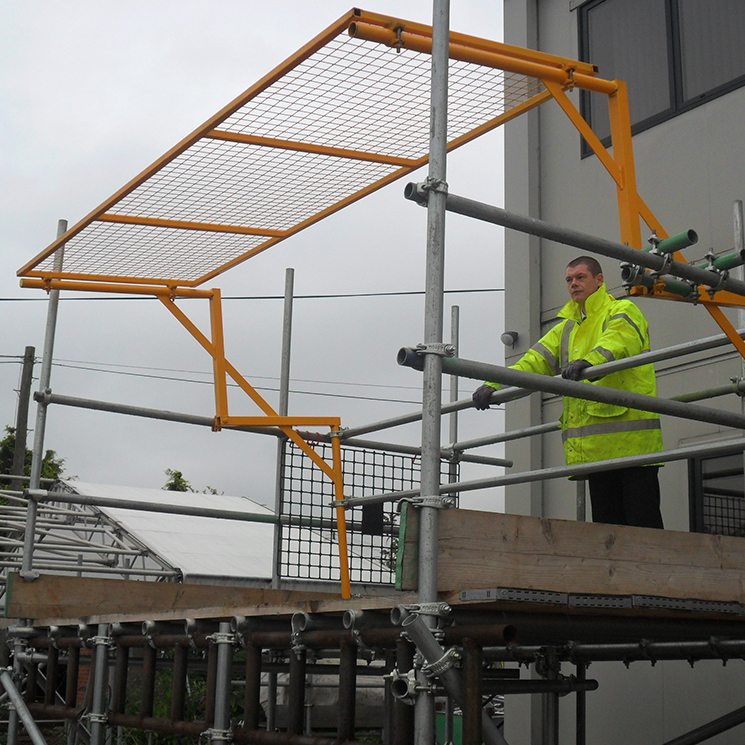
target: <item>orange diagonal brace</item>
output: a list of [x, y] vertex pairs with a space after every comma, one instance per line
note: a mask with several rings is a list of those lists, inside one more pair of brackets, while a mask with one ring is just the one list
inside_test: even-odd
[[[302, 438], [292, 427], [286, 426], [280, 426], [281, 431], [300, 448], [322, 471], [333, 483], [334, 477], [334, 471], [322, 457], [315, 451], [313, 447]], [[279, 416], [269, 404], [265, 402], [245, 378], [226, 360], [226, 370], [228, 374], [250, 397], [258, 403], [257, 398], [264, 404], [259, 406], [270, 416]]]
[[576, 128], [618, 186], [622, 185], [621, 171], [619, 167], [595, 133], [565, 93], [563, 88], [558, 84], [551, 81], [543, 80], [544, 84], [553, 97]]
[[621, 242], [635, 248], [641, 248], [642, 242], [640, 224], [639, 202], [637, 192], [630, 118], [626, 85], [624, 81], [616, 81], [617, 89], [613, 94], [608, 96], [611, 136], [614, 160], [620, 169], [621, 180], [617, 185], [617, 196]]
[[[225, 371], [267, 416], [274, 417], [280, 416], [271, 406], [239, 372], [228, 360], [224, 358]], [[161, 301], [207, 352], [214, 357], [215, 353], [215, 347], [190, 319], [171, 300], [161, 297]], [[291, 426], [280, 426], [281, 431], [298, 446], [322, 471], [333, 483], [334, 477], [334, 471], [326, 462]]]
[[272, 427], [293, 427], [297, 426], [308, 427], [338, 427], [340, 423], [340, 417], [318, 416], [280, 416], [265, 415], [263, 416], [229, 416], [223, 419], [223, 424], [238, 427], [244, 426], [249, 427], [263, 426]]

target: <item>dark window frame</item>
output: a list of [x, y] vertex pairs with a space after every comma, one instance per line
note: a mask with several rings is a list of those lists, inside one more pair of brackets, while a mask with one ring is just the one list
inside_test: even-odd
[[[683, 99], [683, 55], [681, 46], [679, 0], [664, 0], [665, 6], [666, 27], [665, 31], [669, 42], [668, 65], [668, 76], [672, 101], [670, 107], [654, 115], [632, 125], [632, 136], [640, 133], [729, 93], [745, 85], [745, 74], [711, 89], [688, 101]], [[587, 16], [589, 11], [606, 2], [623, 2], [623, 0], [589, 0], [577, 9], [577, 19], [579, 60], [587, 62], [593, 62], [587, 57], [590, 44]], [[592, 128], [592, 122], [589, 91], [580, 90], [580, 112]], [[581, 157], [585, 158], [595, 153], [580, 136], [581, 150]], [[611, 140], [610, 135], [600, 140], [606, 147], [610, 146]]]

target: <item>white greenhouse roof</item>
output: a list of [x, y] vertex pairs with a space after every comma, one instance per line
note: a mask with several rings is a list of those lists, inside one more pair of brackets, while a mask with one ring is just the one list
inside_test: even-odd
[[[148, 512], [106, 507], [98, 507], [104, 514], [174, 567], [180, 569], [185, 579], [190, 575], [205, 575], [265, 579], [271, 579], [272, 567], [273, 525], [207, 517]], [[67, 486], [82, 495], [243, 512], [270, 515], [272, 511], [248, 498], [242, 497], [184, 492], [65, 480]]]

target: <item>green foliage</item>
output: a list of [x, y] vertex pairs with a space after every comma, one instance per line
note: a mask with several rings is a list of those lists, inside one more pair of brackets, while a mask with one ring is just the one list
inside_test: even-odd
[[211, 495], [216, 495], [224, 493], [209, 485], [200, 490], [192, 487], [191, 483], [185, 478], [180, 470], [167, 468], [165, 472], [168, 477], [168, 479], [161, 489], [166, 490], [184, 492], [201, 493]]
[[[187, 675], [184, 714], [184, 721], [196, 721], [204, 719], [207, 695], [206, 671], [204, 672], [191, 672]], [[173, 674], [171, 668], [159, 669], [156, 674], [153, 701], [153, 718], [170, 719], [171, 713], [170, 709], [173, 683]], [[123, 745], [186, 745], [192, 741], [189, 737], [159, 733], [148, 733], [133, 729], [123, 728]], [[127, 714], [140, 714], [142, 691], [142, 671], [135, 668], [131, 670], [128, 683]], [[231, 692], [230, 707], [232, 724], [235, 726], [242, 715], [242, 704], [243, 696], [242, 689], [233, 688]], [[169, 650], [158, 653], [160, 660], [173, 660], [173, 652]], [[235, 661], [240, 660], [238, 655]]]
[[[7, 474], [11, 473], [15, 443], [15, 428], [5, 425], [5, 435], [0, 441], [0, 473]], [[41, 478], [58, 479], [63, 475], [64, 459], [57, 456], [56, 452], [50, 449], [46, 451], [42, 461]], [[24, 462], [24, 475], [30, 477], [32, 457], [32, 451], [26, 447]]]
[[191, 485], [184, 477], [182, 472], [178, 470], [167, 468], [165, 472], [168, 478], [162, 489], [172, 491], [183, 492], [192, 491]]

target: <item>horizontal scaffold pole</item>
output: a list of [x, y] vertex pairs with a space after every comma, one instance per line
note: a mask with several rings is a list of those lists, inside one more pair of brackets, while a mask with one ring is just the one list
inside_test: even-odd
[[[50, 393], [36, 393], [35, 400], [43, 399], [44, 403], [114, 413], [213, 428], [214, 424], [214, 417], [210, 417], [130, 405]], [[345, 445], [373, 450], [418, 455], [422, 452], [420, 447], [345, 437], [346, 430], [342, 430], [342, 440]], [[459, 461], [495, 466], [512, 467], [513, 461], [502, 458], [455, 453]], [[222, 429], [229, 429], [280, 438], [285, 436], [279, 428], [270, 426], [264, 427], [256, 427], [236, 425], [223, 425]], [[325, 433], [314, 433], [298, 430], [299, 435], [309, 441], [332, 442], [332, 436]], [[441, 455], [445, 460], [455, 457], [452, 448], [444, 448]], [[28, 477], [0, 476], [0, 480], [19, 479]], [[462, 402], [464, 409], [470, 405], [470, 399]], [[42, 480], [51, 483], [54, 479]]]
[[[701, 406], [632, 392], [584, 382], [567, 380], [456, 357], [443, 357], [443, 373], [487, 381], [581, 399], [617, 405], [650, 412], [741, 429], [745, 429], [745, 416]], [[416, 368], [420, 357], [414, 348], [399, 351], [399, 364]], [[596, 367], [598, 372], [605, 365]]]
[[[446, 210], [581, 249], [586, 251], [669, 274], [695, 283], [745, 296], [745, 282], [731, 277], [724, 273], [701, 268], [650, 252], [646, 252], [615, 242], [556, 225], [534, 218], [522, 215], [491, 205], [448, 193], [446, 204]], [[427, 202], [427, 192], [421, 185], [410, 183], [405, 188], [405, 197], [420, 204]]]
[[[605, 375], [632, 367], [664, 360], [728, 345], [731, 340], [724, 334], [716, 334], [708, 337], [642, 353], [635, 356], [597, 366], [591, 369], [599, 375]], [[342, 441], [365, 434], [415, 422], [421, 420], [421, 410], [364, 425], [345, 429], [342, 434]], [[509, 387], [496, 392], [492, 398], [492, 404], [500, 404], [529, 395], [530, 391]], [[442, 405], [442, 415], [474, 407], [471, 397]], [[745, 329], [741, 329], [736, 333], [745, 338]], [[456, 449], [461, 450], [460, 445], [456, 443]]]
[[204, 508], [186, 505], [179, 505], [77, 494], [60, 493], [43, 490], [27, 490], [28, 497], [38, 502], [55, 502], [159, 513], [174, 514], [270, 524], [282, 523], [287, 525], [311, 527], [328, 527], [333, 521], [297, 516], [278, 516], [271, 514], [248, 513], [236, 510], [224, 510]]
[[[745, 450], [745, 438], [738, 438], [710, 444], [692, 446], [642, 455], [625, 457], [569, 466], [560, 466], [509, 474], [497, 477], [471, 480], [454, 483], [441, 484], [439, 490], [442, 495], [524, 483], [568, 477], [584, 478], [592, 474], [622, 468], [685, 460], [702, 455], [717, 456]], [[398, 501], [420, 497], [420, 490], [412, 489], [364, 497], [353, 498], [346, 500], [344, 506], [350, 508], [363, 505]]]

